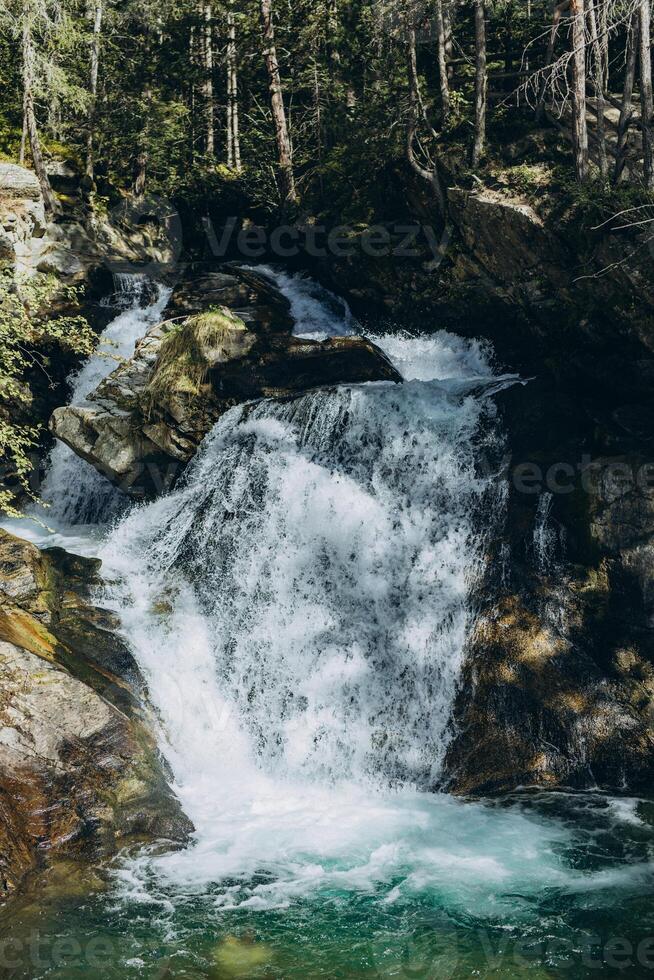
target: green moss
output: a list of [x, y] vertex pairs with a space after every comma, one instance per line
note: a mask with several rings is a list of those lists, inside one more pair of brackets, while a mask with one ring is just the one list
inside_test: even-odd
[[151, 410], [154, 405], [166, 400], [171, 393], [186, 395], [192, 398], [199, 396], [210, 366], [223, 356], [227, 357], [235, 345], [239, 345], [247, 329], [243, 321], [224, 308], [212, 308], [177, 324], [170, 329], [162, 343], [154, 369], [144, 395], [144, 410]]

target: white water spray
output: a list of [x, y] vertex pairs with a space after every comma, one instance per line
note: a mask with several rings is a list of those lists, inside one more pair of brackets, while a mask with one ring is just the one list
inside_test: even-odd
[[[159, 874], [189, 883], [247, 876], [272, 861], [283, 882], [273, 901], [283, 903], [311, 874], [299, 852], [317, 847], [316, 824], [332, 859], [357, 866], [365, 833], [382, 848], [405, 829], [430, 819], [417, 791], [436, 785], [450, 735], [450, 718], [473, 609], [469, 596], [483, 564], [489, 514], [502, 513], [502, 490], [492, 476], [478, 476], [475, 461], [480, 451], [497, 452], [492, 403], [483, 394], [496, 385], [481, 347], [440, 333], [430, 338], [376, 338], [409, 379], [404, 385], [370, 384], [310, 393], [285, 403], [266, 401], [230, 411], [215, 427], [180, 487], [167, 497], [133, 511], [112, 534], [100, 554], [113, 584], [105, 599], [118, 610], [161, 717], [163, 747], [175, 773], [176, 789], [197, 830], [196, 847], [158, 862]], [[332, 333], [350, 333], [351, 315], [344, 309], [342, 320], [321, 306], [297, 332], [316, 334], [329, 319]], [[130, 888], [141, 888], [133, 867], [126, 877]], [[400, 793], [404, 802], [394, 803], [387, 793]]]
[[[131, 356], [137, 340], [141, 338], [150, 326], [159, 322], [171, 292], [170, 288], [153, 283], [145, 277], [135, 274], [115, 274], [116, 290], [109, 299], [109, 304], [122, 310], [102, 333], [98, 349], [71, 380], [72, 395], [70, 405], [84, 405], [89, 394], [97, 387], [101, 380], [114, 370], [119, 360]], [[104, 523], [124, 510], [126, 500], [104, 477], [61, 442], [57, 442], [51, 454], [47, 474], [41, 490], [41, 497], [48, 506], [46, 511], [37, 515], [55, 528]]]
[[291, 274], [270, 266], [262, 265], [254, 267], [250, 270], [268, 277], [290, 302], [292, 316], [295, 322], [295, 334], [300, 337], [321, 340], [336, 336], [347, 336], [360, 332], [360, 327], [352, 314], [346, 301], [328, 290], [302, 273]]

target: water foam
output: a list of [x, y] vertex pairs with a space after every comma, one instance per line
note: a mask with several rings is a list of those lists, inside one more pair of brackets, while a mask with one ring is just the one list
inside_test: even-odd
[[[267, 898], [277, 903], [294, 891], [325, 883], [323, 858], [343, 863], [341, 883], [371, 875], [380, 860], [386, 869], [406, 863], [411, 844], [400, 844], [414, 823], [429, 824], [431, 802], [391, 795], [435, 787], [450, 735], [450, 721], [472, 609], [469, 596], [482, 566], [489, 523], [481, 514], [502, 512], [502, 487], [491, 475], [478, 476], [474, 459], [483, 444], [490, 454], [498, 450], [492, 404], [481, 395], [452, 394], [438, 380], [439, 372], [477, 382], [483, 363], [478, 347], [431, 339], [432, 378], [398, 385], [373, 384], [313, 392], [286, 403], [262, 402], [228, 412], [208, 437], [182, 485], [169, 496], [130, 513], [99, 553], [115, 584], [106, 599], [118, 610], [159, 712], [178, 793], [197, 830], [196, 848], [161, 860], [162, 872], [178, 881], [214, 881], [273, 868], [280, 884]], [[424, 374], [425, 340], [416, 341], [415, 371]], [[404, 364], [411, 365], [411, 339], [401, 340]], [[391, 357], [399, 342], [390, 337], [386, 348]], [[328, 850], [314, 852], [319, 836]], [[359, 863], [365, 838], [366, 865]]]
[[[157, 284], [138, 274], [122, 274], [116, 277], [116, 290], [110, 302], [121, 310], [102, 333], [97, 351], [69, 381], [72, 392], [70, 404], [80, 406], [86, 404], [88, 396], [108, 374], [112, 372], [120, 359], [128, 358], [133, 352], [136, 341], [142, 337], [150, 326], [159, 322], [171, 292], [170, 288]], [[37, 515], [55, 529], [67, 529], [74, 525], [88, 525], [101, 524], [125, 509], [125, 497], [113, 488], [104, 477], [61, 442], [57, 442], [51, 453], [46, 476], [41, 491], [41, 498], [48, 505], [46, 511]]]

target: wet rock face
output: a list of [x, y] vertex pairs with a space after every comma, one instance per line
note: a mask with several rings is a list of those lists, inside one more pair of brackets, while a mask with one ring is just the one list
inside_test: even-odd
[[315, 387], [383, 380], [401, 381], [401, 377], [382, 352], [364, 338], [337, 338], [320, 342], [293, 337], [288, 303], [265, 279], [239, 268], [229, 272], [202, 273], [175, 289], [165, 322], [151, 329], [138, 344], [133, 358], [113, 372], [89, 398], [89, 406], [59, 408], [52, 417], [50, 430], [121, 489], [135, 499], [152, 498], [173, 484], [219, 417], [236, 404], [263, 397], [288, 397]]
[[115, 617], [91, 604], [90, 591], [97, 582], [98, 563], [69, 555], [58, 549], [42, 553], [28, 543], [0, 531], [0, 899], [12, 895], [27, 873], [68, 855], [96, 861], [113, 854], [132, 839], [184, 840], [191, 829], [168, 785], [162, 762], [146, 721], [146, 689], [135, 663], [119, 638]]
[[[607, 422], [606, 401], [595, 411], [588, 391], [569, 392], [543, 379], [499, 397], [511, 453], [507, 461], [509, 490], [506, 526], [489, 559], [488, 572], [478, 599], [479, 618], [471, 638], [454, 720], [455, 734], [448, 756], [450, 787], [464, 793], [502, 792], [520, 786], [600, 788], [613, 792], [650, 793], [654, 770], [654, 468], [633, 434], [619, 441]], [[623, 451], [614, 456], [604, 454], [609, 441]], [[531, 479], [515, 479], [522, 466]]]
[[[650, 792], [654, 774], [654, 668], [638, 649], [603, 620], [611, 585], [607, 568], [602, 576], [579, 581], [546, 581], [523, 594], [503, 594], [480, 617], [471, 640], [457, 712], [457, 733], [448, 752], [449, 787], [456, 792], [490, 794], [526, 786], [587, 789], [600, 788], [613, 792]], [[599, 642], [597, 629], [608, 630], [604, 643]]]

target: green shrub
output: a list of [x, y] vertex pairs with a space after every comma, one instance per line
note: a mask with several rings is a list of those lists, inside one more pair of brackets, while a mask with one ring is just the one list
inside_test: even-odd
[[0, 456], [3, 468], [3, 481], [0, 485], [0, 511], [15, 517], [19, 515], [19, 498], [23, 495], [33, 496], [29, 488], [28, 479], [31, 469], [30, 452], [37, 444], [42, 427], [42, 421], [30, 418], [31, 391], [25, 380], [31, 368], [38, 367], [46, 373], [49, 352], [68, 352], [87, 357], [93, 350], [97, 339], [86, 320], [81, 316], [58, 315], [49, 316], [48, 312], [55, 297], [69, 304], [77, 298], [75, 289], [61, 286], [54, 276], [40, 274], [30, 277], [17, 278], [10, 269], [0, 273]]

